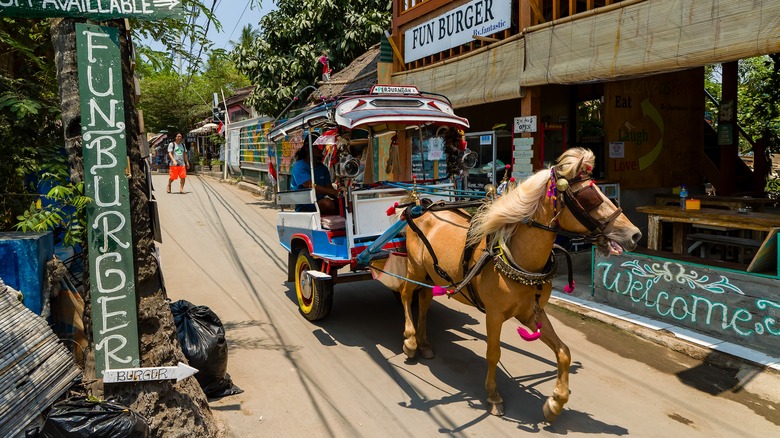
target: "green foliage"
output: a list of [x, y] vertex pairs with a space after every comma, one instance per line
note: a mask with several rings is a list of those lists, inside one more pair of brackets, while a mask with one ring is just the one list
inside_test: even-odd
[[[769, 153], [780, 153], [780, 54], [773, 54], [740, 60], [738, 68], [738, 100], [737, 104], [738, 122], [740, 126], [750, 137], [754, 142], [763, 138], [767, 143]], [[722, 82], [720, 65], [705, 66], [705, 88], [718, 102], [722, 100]], [[707, 99], [705, 103], [705, 110], [711, 113], [716, 125], [719, 108]], [[740, 152], [744, 153], [752, 151], [752, 147], [746, 139], [740, 136]]]
[[225, 143], [225, 139], [224, 135], [216, 133], [211, 133], [208, 138], [211, 142], [217, 148]]
[[776, 199], [780, 198], [780, 178], [771, 177], [767, 179], [764, 191], [769, 194], [771, 199]]
[[217, 49], [210, 52], [202, 72], [196, 72], [191, 75], [181, 75], [173, 69], [171, 65], [163, 66], [165, 70], [155, 71], [154, 67], [147, 65], [144, 69], [150, 72], [141, 79], [141, 93], [139, 108], [143, 110], [146, 129], [150, 132], [158, 132], [162, 130], [186, 133], [198, 121], [202, 120], [210, 114], [213, 103], [213, 93], [230, 95], [233, 90], [250, 85], [248, 79], [239, 73], [225, 50]]
[[46, 20], [33, 20], [0, 18], [0, 52], [3, 56], [3, 66], [0, 70], [0, 232], [14, 229], [16, 217], [24, 212], [32, 201], [37, 200], [36, 181], [41, 172], [62, 172], [67, 177], [67, 168], [62, 148], [62, 131], [60, 119], [58, 91], [48, 24]]
[[328, 54], [330, 65], [335, 71], [342, 69], [372, 45], [378, 43], [384, 29], [389, 28], [391, 17], [391, 2], [387, 0], [278, 0], [278, 9], [267, 14], [261, 19], [259, 35], [250, 46], [239, 45], [234, 50], [233, 54], [238, 70], [247, 75], [256, 88], [248, 100], [261, 114], [276, 115], [286, 106], [300, 89], [313, 84], [319, 79], [322, 69], [317, 60], [325, 50]]
[[238, 41], [229, 41], [234, 47], [238, 46], [244, 49], [249, 50], [253, 42], [259, 35], [259, 31], [256, 27], [255, 29], [252, 24], [246, 24], [242, 29], [240, 37]]
[[67, 246], [72, 246], [84, 242], [86, 227], [86, 209], [92, 199], [84, 195], [84, 183], [75, 183], [61, 184], [61, 175], [49, 174], [44, 174], [43, 181], [50, 180], [61, 185], [54, 185], [45, 197], [52, 202], [47, 204], [37, 201], [32, 202], [27, 210], [17, 217], [18, 222], [15, 226], [18, 230], [26, 232], [42, 232], [59, 229], [65, 229], [63, 243]]
[[[740, 79], [738, 109], [738, 121], [740, 125], [754, 140], [765, 139], [770, 153], [780, 152], [780, 54], [773, 54], [739, 61], [739, 75]], [[749, 150], [749, 145], [741, 143], [740, 149], [744, 151]]]
[[[139, 56], [136, 62], [144, 62], [155, 71], [165, 70], [167, 66], [172, 66], [176, 61], [180, 61], [185, 71], [191, 72], [199, 69], [202, 54], [209, 51], [213, 44], [208, 38], [208, 32], [211, 27], [220, 32], [222, 26], [213, 13], [213, 9], [216, 5], [216, 1], [211, 2], [199, 0], [181, 0], [182, 7], [188, 12], [187, 20], [173, 19], [169, 18], [155, 21], [131, 19], [131, 24], [136, 52]], [[154, 50], [142, 44], [143, 39], [157, 42], [163, 45], [165, 49], [161, 51]], [[200, 25], [197, 18], [201, 16], [207, 18], [207, 26]], [[142, 68], [141, 74], [149, 73]]]
[[[708, 65], [704, 67], [705, 73], [704, 77], [705, 81], [705, 90], [718, 101], [721, 101], [722, 91], [722, 84], [721, 78], [722, 72], [720, 64], [716, 64], [712, 65]], [[705, 110], [710, 116], [710, 122], [714, 125], [716, 124], [719, 111], [717, 104], [708, 99], [705, 98]]]

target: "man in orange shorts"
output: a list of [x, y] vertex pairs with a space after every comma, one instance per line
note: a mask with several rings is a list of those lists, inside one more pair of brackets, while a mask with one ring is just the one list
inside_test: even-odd
[[183, 137], [181, 133], [177, 133], [175, 140], [168, 145], [168, 156], [170, 160], [169, 175], [169, 181], [167, 187], [167, 193], [171, 193], [171, 183], [177, 179], [180, 179], [180, 193], [184, 193], [184, 188], [186, 176], [186, 170], [189, 166], [186, 148], [182, 141]]

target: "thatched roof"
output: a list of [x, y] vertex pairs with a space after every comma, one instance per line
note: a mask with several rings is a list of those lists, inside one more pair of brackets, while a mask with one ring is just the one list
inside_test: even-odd
[[338, 95], [342, 93], [355, 90], [368, 89], [377, 83], [377, 64], [379, 57], [380, 49], [380, 45], [376, 44], [368, 49], [365, 53], [361, 55], [341, 71], [337, 71], [331, 74], [331, 80], [328, 82], [318, 81], [319, 90], [309, 97], [319, 101], [319, 95], [326, 97], [330, 97]]

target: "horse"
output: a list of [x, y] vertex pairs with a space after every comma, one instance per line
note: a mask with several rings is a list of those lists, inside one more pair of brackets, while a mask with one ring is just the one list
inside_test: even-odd
[[[557, 336], [544, 309], [550, 297], [556, 262], [552, 253], [557, 233], [579, 234], [594, 243], [598, 251], [606, 255], [632, 251], [643, 234], [598, 188], [590, 178], [595, 159], [590, 149], [570, 148], [548, 169], [539, 171], [493, 201], [482, 206], [472, 217], [462, 209], [429, 209], [409, 222], [406, 229], [407, 271], [400, 292], [405, 318], [403, 351], [410, 360], [418, 353], [427, 360], [435, 356], [427, 335], [426, 320], [429, 307], [436, 289], [465, 304], [480, 307], [485, 314], [487, 337], [487, 373], [485, 384], [489, 412], [500, 417], [504, 414], [503, 400], [496, 388], [496, 367], [500, 357], [500, 334], [503, 323], [513, 317], [535, 332], [517, 329], [526, 340], [537, 338], [553, 350], [557, 360], [557, 377], [554, 392], [543, 405], [544, 417], [551, 423], [560, 414], [569, 397], [568, 377], [571, 360], [569, 349]], [[411, 314], [411, 304], [414, 292], [418, 292], [418, 322], [415, 328]], [[475, 274], [464, 266], [465, 259], [470, 267], [481, 263], [484, 267]], [[474, 292], [468, 294], [463, 282]], [[419, 287], [434, 282], [435, 287]]]

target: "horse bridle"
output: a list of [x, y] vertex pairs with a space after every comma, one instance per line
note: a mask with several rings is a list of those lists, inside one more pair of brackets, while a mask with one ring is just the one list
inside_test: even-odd
[[[598, 220], [591, 215], [604, 201], [604, 200], [590, 175], [584, 172], [572, 179], [568, 179], [558, 176], [557, 172], [553, 166], [551, 173], [553, 182], [558, 193], [562, 195], [564, 206], [568, 208], [573, 216], [584, 226], [590, 231], [588, 236], [595, 240], [604, 235], [612, 226], [618, 217], [623, 212], [621, 208], [616, 206], [615, 211], [608, 217], [602, 220]], [[584, 181], [590, 182], [577, 190], [573, 189], [575, 185]]]

